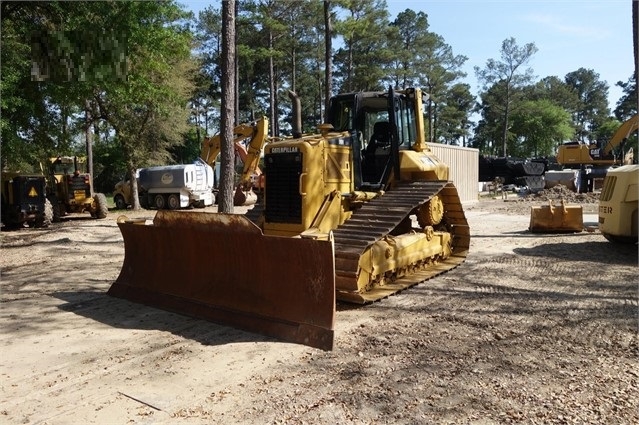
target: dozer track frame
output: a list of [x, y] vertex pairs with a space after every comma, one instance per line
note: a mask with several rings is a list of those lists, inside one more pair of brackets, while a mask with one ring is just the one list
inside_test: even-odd
[[[470, 232], [457, 191], [452, 183], [443, 181], [417, 181], [415, 182], [401, 182], [383, 195], [364, 204], [361, 208], [354, 212], [351, 218], [333, 232], [335, 244], [336, 290], [338, 300], [361, 304], [369, 303], [383, 298], [457, 267], [467, 256], [470, 240]], [[422, 270], [413, 271], [405, 276], [395, 279], [390, 283], [374, 287], [364, 292], [354, 291], [359, 272], [359, 260], [368, 248], [397, 229], [419, 206], [431, 200], [435, 196], [440, 196], [444, 205], [444, 222], [447, 229], [451, 234], [452, 255], [440, 261], [435, 261]]]

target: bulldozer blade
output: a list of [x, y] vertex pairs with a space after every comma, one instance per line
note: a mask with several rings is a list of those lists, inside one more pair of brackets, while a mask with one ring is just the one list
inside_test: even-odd
[[260, 229], [242, 215], [185, 211], [159, 210], [151, 224], [120, 217], [117, 222], [124, 239], [125, 255], [120, 275], [108, 291], [109, 295], [268, 336], [325, 350], [332, 350], [334, 336], [335, 292], [334, 244], [332, 240], [326, 241], [296, 238], [265, 236]]
[[584, 228], [583, 219], [583, 211], [581, 205], [565, 205], [562, 201], [560, 205], [555, 205], [551, 204], [542, 206], [535, 206], [531, 207], [531, 216], [529, 230], [534, 233], [559, 233], [582, 232]]

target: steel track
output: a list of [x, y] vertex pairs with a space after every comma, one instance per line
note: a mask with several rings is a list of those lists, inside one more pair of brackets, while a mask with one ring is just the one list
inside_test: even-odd
[[[352, 217], [334, 231], [337, 300], [362, 304], [373, 302], [452, 269], [463, 262], [467, 254], [470, 238], [469, 229], [457, 191], [452, 183], [443, 181], [426, 181], [422, 182], [401, 182], [382, 196], [366, 203], [353, 213]], [[373, 288], [365, 293], [360, 293], [346, 288], [357, 287], [356, 282], [359, 272], [359, 259], [370, 246], [391, 233], [420, 205], [432, 199], [436, 195], [440, 195], [444, 205], [444, 220], [452, 236], [453, 254], [445, 260], [433, 265], [426, 270], [419, 271], [396, 280], [391, 284]]]

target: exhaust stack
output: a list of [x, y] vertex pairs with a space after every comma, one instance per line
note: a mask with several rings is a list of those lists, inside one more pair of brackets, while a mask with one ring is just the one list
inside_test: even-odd
[[298, 138], [302, 137], [302, 129], [301, 106], [301, 102], [298, 95], [294, 92], [289, 90], [288, 95], [292, 102], [292, 110], [293, 114], [292, 127], [292, 138]]

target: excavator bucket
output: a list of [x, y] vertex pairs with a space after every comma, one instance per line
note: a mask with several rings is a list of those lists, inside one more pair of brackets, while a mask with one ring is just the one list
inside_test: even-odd
[[250, 189], [244, 190], [240, 184], [237, 188], [234, 194], [234, 206], [249, 206], [253, 205], [257, 202], [258, 198], [256, 194]]
[[159, 210], [151, 225], [144, 220], [129, 220], [125, 215], [117, 219], [124, 240], [125, 256], [120, 275], [108, 291], [109, 295], [160, 308], [292, 342], [326, 350], [332, 350], [334, 336], [335, 290], [334, 241], [266, 236], [252, 222], [242, 215], [185, 211]]
[[549, 205], [535, 206], [531, 207], [531, 217], [529, 230], [534, 233], [561, 233], [580, 232], [584, 230], [582, 206], [578, 205], [565, 206], [563, 199], [559, 205], [553, 205], [552, 200]]

